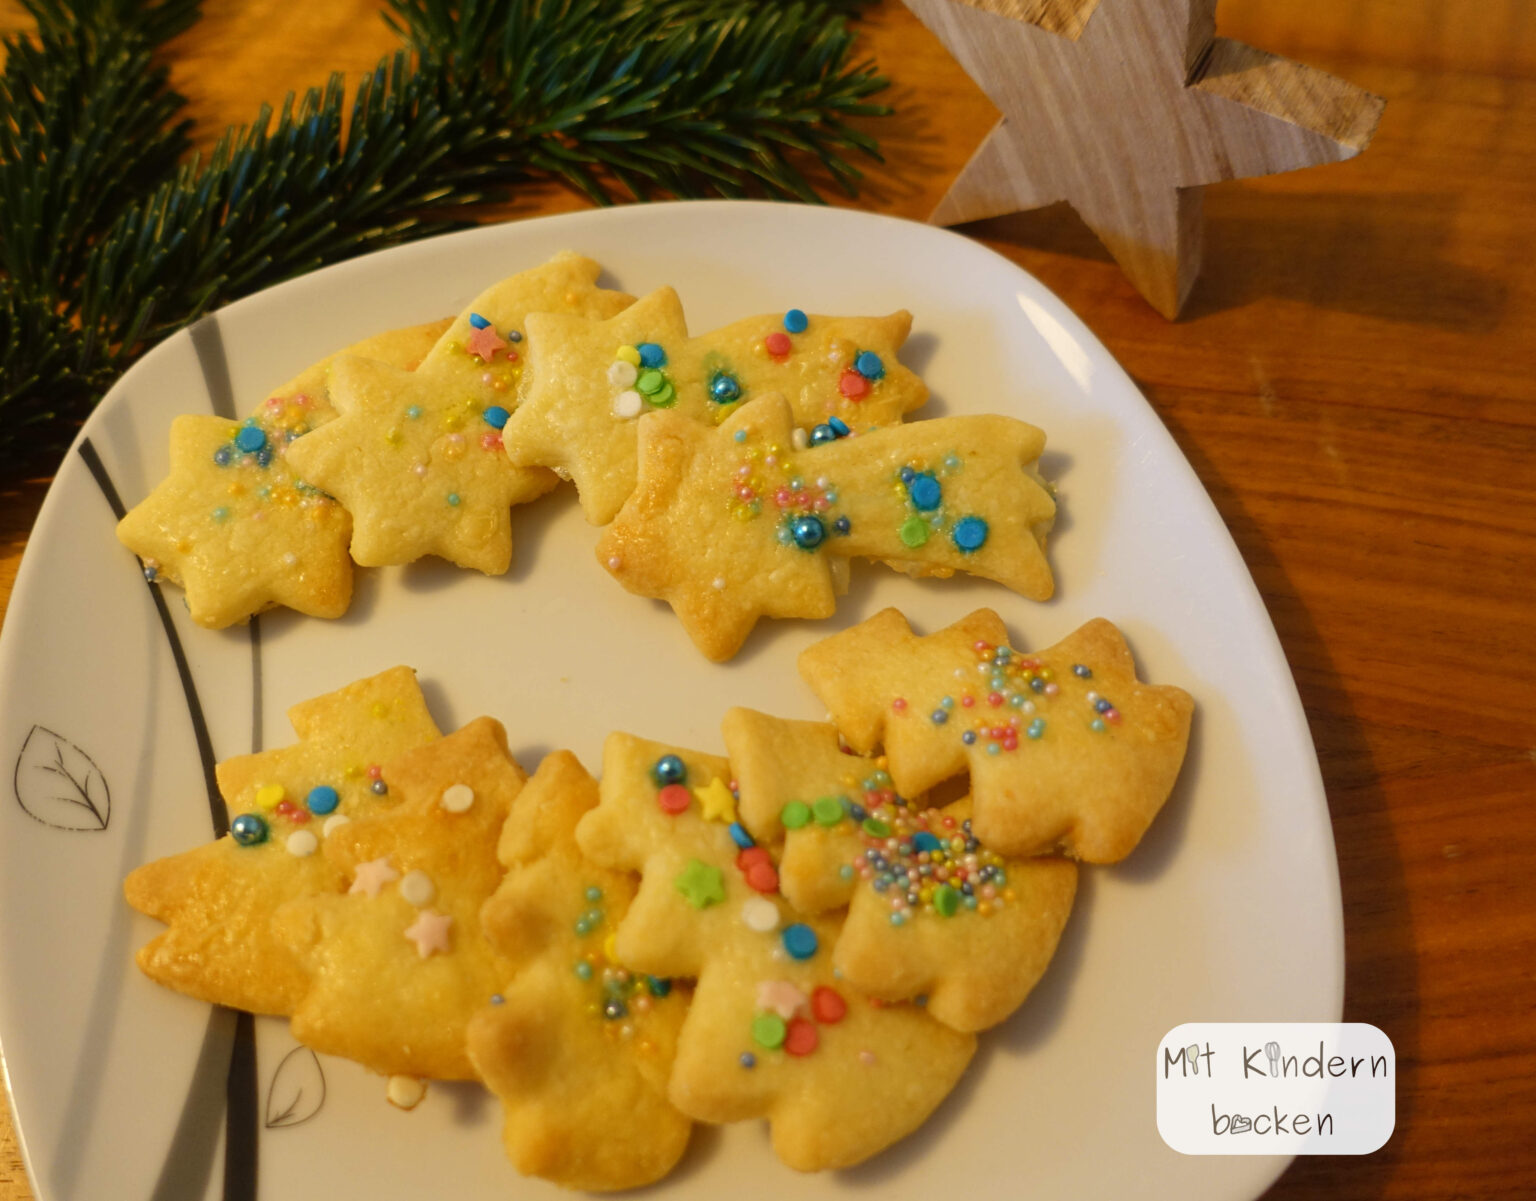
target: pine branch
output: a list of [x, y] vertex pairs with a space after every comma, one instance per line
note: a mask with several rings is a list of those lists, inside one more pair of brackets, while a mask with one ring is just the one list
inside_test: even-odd
[[[0, 236], [5, 293], [0, 299], [0, 406], [23, 415], [34, 441], [25, 443], [0, 421], [0, 456], [60, 444], [107, 383], [157, 342], [214, 307], [322, 264], [463, 224], [454, 214], [544, 172], [606, 204], [615, 188], [637, 197], [759, 194], [817, 200], [798, 163], [814, 158], [850, 192], [860, 177], [848, 154], [878, 155], [874, 142], [847, 122], [887, 111], [868, 100], [886, 84], [869, 64], [850, 65], [852, 0], [802, 0], [779, 7], [729, 0], [392, 0], [393, 23], [417, 48], [386, 59], [348, 95], [340, 77], [221, 139], [207, 161], [168, 167], [184, 143], [185, 127], [170, 125], [182, 103], [149, 65], [149, 29], [174, 32], [195, 14], [197, 1], [30, 0], [45, 32], [37, 48], [23, 47], [16, 86], [0, 87], [0, 122], [32, 133], [0, 142]], [[116, 60], [81, 24], [87, 8], [96, 20], [145, 19]], [[128, 172], [144, 198], [113, 212], [90, 185]], [[136, 140], [137, 152], [114, 165], [104, 153], [107, 129]], [[46, 73], [59, 102], [45, 111], [28, 112], [29, 98], [50, 93], [31, 85]], [[84, 141], [93, 173], [83, 180], [62, 155]], [[86, 80], [117, 106], [87, 100]]]

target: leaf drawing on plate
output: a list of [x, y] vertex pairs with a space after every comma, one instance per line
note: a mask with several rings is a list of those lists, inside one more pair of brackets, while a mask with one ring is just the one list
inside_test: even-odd
[[106, 829], [110, 816], [110, 792], [104, 775], [86, 752], [60, 735], [40, 725], [34, 725], [23, 743], [14, 772], [14, 793], [23, 810], [36, 820], [58, 830], [97, 831]]
[[287, 1054], [279, 1064], [269, 1086], [266, 1109], [265, 1126], [270, 1129], [297, 1126], [316, 1116], [323, 1105], [326, 1093], [325, 1078], [317, 1057], [313, 1051], [303, 1046], [297, 1046]]

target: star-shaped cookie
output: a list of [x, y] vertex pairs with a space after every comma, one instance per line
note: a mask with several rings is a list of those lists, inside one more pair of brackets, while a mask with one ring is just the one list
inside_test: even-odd
[[969, 767], [976, 835], [1001, 855], [1024, 856], [1058, 851], [1086, 862], [1112, 863], [1129, 855], [1168, 796], [1184, 758], [1194, 702], [1182, 688], [1140, 683], [1125, 639], [1109, 621], [1094, 619], [1051, 648], [1026, 654], [1011, 647], [998, 615], [982, 609], [938, 634], [919, 639], [894, 608], [808, 648], [800, 657], [801, 674], [829, 709], [833, 720], [854, 747], [867, 752], [882, 743], [898, 790], [917, 793]]
[[593, 260], [566, 254], [501, 282], [481, 295], [456, 320], [414, 373], [352, 355], [333, 363], [328, 385], [341, 417], [291, 445], [289, 460], [312, 483], [338, 498], [352, 515], [351, 555], [364, 566], [402, 565], [429, 553], [492, 575], [507, 571], [512, 557], [510, 509], [554, 488], [557, 477], [545, 470], [514, 467], [502, 452], [503, 429], [518, 404], [528, 314], [545, 308], [587, 318], [609, 317], [630, 303], [631, 297], [595, 286], [601, 267]]
[[530, 319], [532, 379], [524, 402], [503, 431], [507, 453], [515, 464], [551, 467], [576, 482], [584, 512], [594, 524], [606, 524], [616, 514], [636, 482], [636, 418], [643, 412], [668, 411], [696, 421], [715, 424], [740, 404], [773, 391], [788, 397], [802, 437], [829, 438], [895, 423], [926, 400], [926, 387], [895, 358], [910, 329], [911, 315], [902, 311], [880, 319], [809, 316], [800, 311], [752, 318], [690, 338], [679, 299], [671, 288], [661, 288], [607, 322], [586, 321], [560, 314], [539, 314]]
[[504, 1145], [517, 1170], [578, 1190], [609, 1190], [639, 1187], [666, 1176], [685, 1150], [692, 1123], [665, 1099], [677, 1036], [688, 1005], [686, 987], [631, 971], [609, 956], [609, 941], [635, 895], [635, 876], [596, 867], [582, 855], [575, 842], [575, 824], [598, 803], [598, 785], [571, 753], [556, 751], [545, 759], [517, 800], [516, 819], [505, 825], [498, 851], [507, 876], [482, 909], [483, 929], [493, 948], [509, 962], [514, 973], [490, 1005], [475, 1015], [468, 1026], [468, 1052], [478, 1075], [504, 1104]]
[[[353, 527], [349, 515], [334, 500], [312, 487], [286, 457], [293, 439], [333, 417], [326, 379], [333, 355], [273, 392], [251, 417], [239, 422], [210, 415], [183, 415], [171, 425], [169, 475], [119, 522], [118, 538], [143, 560], [150, 578], [182, 585], [192, 620], [207, 628], [223, 628], [279, 604], [319, 617], [339, 617], [350, 604], [353, 565], [345, 550]], [[384, 333], [348, 348], [348, 352], [365, 353], [405, 371], [415, 366], [446, 327], [446, 321]]]
[[668, 411], [646, 416], [639, 431], [639, 481], [636, 490], [598, 541], [597, 557], [630, 592], [668, 601], [697, 646], [713, 661], [733, 656], [760, 617], [829, 617], [836, 607], [830, 560], [859, 556], [916, 566], [922, 573], [951, 574], [957, 570], [995, 580], [1032, 599], [1048, 599], [1054, 588], [1043, 545], [1056, 508], [1035, 469], [1045, 435], [1017, 419], [990, 414], [912, 422], [797, 450], [791, 439], [793, 414], [783, 397], [765, 396], [742, 406], [716, 429]]
[[226, 761], [218, 766], [218, 784], [244, 838], [229, 836], [138, 868], [124, 882], [130, 905], [169, 925], [136, 956], [141, 969], [155, 981], [202, 1000], [259, 1013], [291, 1014], [309, 987], [309, 973], [272, 929], [273, 914], [287, 901], [333, 891], [343, 883], [340, 873], [318, 850], [330, 832], [389, 803], [388, 784], [379, 764], [439, 737], [411, 669], [398, 667], [290, 708], [289, 717], [300, 743]]
[[[311, 977], [311, 986], [291, 1016], [294, 1036], [315, 1050], [345, 1056], [383, 1074], [449, 1079], [475, 1079], [464, 1046], [468, 1020], [510, 975], [506, 961], [492, 949], [480, 929], [480, 908], [502, 880], [495, 845], [526, 776], [508, 753], [504, 728], [491, 718], [481, 718], [444, 737], [399, 757], [383, 769], [395, 802], [389, 809], [356, 819], [327, 837], [323, 854], [345, 883], [334, 891], [289, 903], [273, 922]], [[355, 892], [349, 888], [359, 870], [383, 860], [392, 873]]]

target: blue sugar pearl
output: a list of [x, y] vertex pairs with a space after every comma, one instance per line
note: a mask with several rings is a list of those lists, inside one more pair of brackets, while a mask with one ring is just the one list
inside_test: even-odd
[[955, 703], [952, 696], [946, 696], [941, 699], [940, 705], [946, 709], [952, 709]]
[[837, 436], [831, 425], [829, 423], [816, 425], [811, 431], [809, 440], [812, 445], [821, 445], [838, 440]]
[[875, 353], [871, 351], [860, 351], [854, 361], [854, 369], [861, 375], [870, 380], [877, 380], [883, 377], [885, 370], [881, 358]]
[[267, 440], [265, 432], [257, 426], [248, 425], [241, 428], [236, 435], [235, 444], [243, 453], [257, 453], [266, 446]]
[[974, 731], [968, 730], [962, 734], [962, 742], [967, 745], [973, 745], [976, 740], [976, 735]]
[[903, 466], [899, 471], [899, 477], [903, 484], [910, 485], [917, 474], [915, 470], [908, 466]]
[[252, 813], [238, 815], [231, 823], [230, 833], [240, 846], [254, 846], [265, 842], [268, 836], [268, 824], [260, 815]]
[[747, 434], [745, 429], [738, 429], [733, 436], [734, 441], [738, 443], [742, 443], [746, 441]]
[[783, 326], [786, 331], [792, 334], [804, 333], [808, 326], [808, 316], [801, 310], [796, 308], [787, 311], [783, 318]]
[[422, 411], [420, 406], [413, 404], [407, 408], [406, 413], [408, 418], [414, 420], [420, 418]]
[[376, 795], [386, 795], [388, 791], [388, 787], [385, 781], [381, 779], [372, 781], [369, 789]]
[[339, 795], [336, 789], [328, 785], [318, 785], [310, 790], [306, 798], [306, 804], [311, 813], [324, 816], [331, 813], [339, 806]]
[[499, 994], [493, 994], [490, 998], [490, 1003], [493, 1005], [500, 1005], [504, 1003], [504, 999], [503, 995], [498, 993]]
[[577, 978], [585, 981], [590, 980], [593, 974], [593, 969], [591, 964], [585, 961], [580, 961], [575, 966], [574, 970]]
[[794, 519], [790, 525], [790, 532], [794, 542], [800, 548], [809, 550], [817, 547], [825, 540], [826, 530], [820, 518], [813, 515], [804, 515]]
[[899, 927], [905, 923], [905, 916], [900, 912], [892, 912], [889, 917], [889, 925]]
[[637, 349], [640, 356], [642, 366], [649, 368], [658, 368], [666, 364], [667, 357], [662, 347], [654, 343], [647, 342], [638, 344]]
[[672, 988], [672, 982], [670, 978], [665, 978], [648, 975], [646, 979], [647, 988], [652, 995], [659, 998], [668, 996]]
[[213, 457], [214, 462], [220, 466], [226, 466], [230, 463], [232, 456], [228, 447], [220, 447], [214, 452]]
[[999, 754], [1001, 749], [998, 743], [994, 742], [987, 745], [986, 750], [989, 755], [995, 755]]
[[1090, 728], [1095, 732], [1103, 732], [1107, 726], [1101, 718], [1094, 718], [1090, 724]]
[[840, 535], [847, 535], [851, 529], [851, 522], [846, 516], [842, 516], [835, 521], [833, 527], [836, 533]]
[[1031, 679], [1029, 685], [1032, 691], [1036, 693], [1043, 693], [1045, 686], [1045, 682], [1036, 676], [1035, 678]]
[[785, 950], [796, 960], [807, 960], [816, 954], [819, 944], [815, 932], [808, 926], [802, 923], [793, 923], [785, 928], [782, 935], [782, 942]]
[[931, 852], [940, 849], [942, 844], [936, 836], [926, 831], [920, 831], [912, 837], [912, 844], [920, 852]]
[[520, 343], [523, 339], [522, 333], [516, 330], [512, 330], [508, 332], [508, 340], [513, 343]]
[[687, 778], [687, 769], [680, 757], [674, 754], [669, 754], [661, 757], [653, 766], [651, 772], [652, 780], [662, 788], [668, 785], [685, 783]]
[[600, 901], [603, 895], [601, 888], [594, 886], [590, 886], [585, 889], [584, 895], [586, 900], [594, 903]]
[[146, 581], [150, 583], [154, 583], [158, 576], [158, 568], [147, 564], [143, 569], [143, 574]]
[[487, 328], [490, 324], [488, 319], [477, 313], [471, 313], [469, 319], [471, 325], [476, 329], [482, 329]]
[[711, 399], [718, 403], [728, 403], [733, 402], [740, 398], [742, 390], [739, 381], [729, 373], [721, 371], [714, 374], [710, 381], [709, 390]]
[[261, 467], [265, 467], [269, 466], [273, 455], [273, 449], [270, 442], [261, 448], [256, 454], [256, 460]]
[[942, 490], [938, 480], [932, 474], [920, 473], [914, 475], [907, 485], [910, 498], [915, 508], [921, 511], [930, 511], [938, 508], [942, 498]]
[[855, 822], [863, 822], [867, 816], [867, 810], [862, 806], [855, 803], [850, 803], [847, 810], [850, 818]]
[[732, 822], [729, 827], [729, 833], [735, 845], [742, 849], [748, 849], [755, 845], [753, 838], [740, 822]]
[[1091, 678], [1093, 673], [1086, 665], [1080, 664], [1074, 664], [1072, 668], [1073, 673], [1078, 677], [1084, 679]]
[[750, 1052], [742, 1052], [739, 1058], [739, 1062], [744, 1069], [751, 1069], [755, 1067], [756, 1063], [756, 1058], [754, 1054]]
[[1103, 698], [1096, 701], [1094, 706], [1097, 712], [1102, 713], [1106, 712], [1113, 707], [1111, 702]]
[[832, 415], [827, 422], [839, 438], [846, 437], [851, 431], [847, 424], [838, 417]]
[[1042, 719], [1036, 718], [1029, 726], [1026, 731], [1027, 736], [1031, 739], [1038, 740], [1043, 734], [1045, 727]]
[[947, 722], [949, 714], [944, 708], [934, 709], [931, 715], [931, 721], [938, 726]]
[[854, 870], [852, 866], [848, 864], [842, 864], [839, 869], [839, 878], [845, 881], [853, 879], [854, 874]]
[[952, 539], [957, 548], [967, 553], [980, 549], [987, 541], [989, 527], [985, 520], [976, 516], [967, 516], [956, 522], [951, 534]]
[[461, 503], [461, 497], [457, 492], [448, 494], [446, 500], [448, 505], [452, 507], [458, 507]]
[[487, 423], [498, 430], [504, 427], [510, 415], [509, 411], [504, 407], [499, 405], [491, 405], [484, 410], [482, 416]]

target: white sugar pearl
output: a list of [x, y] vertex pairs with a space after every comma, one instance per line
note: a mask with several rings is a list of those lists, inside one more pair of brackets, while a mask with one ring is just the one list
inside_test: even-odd
[[640, 413], [644, 403], [639, 392], [630, 389], [617, 394], [613, 403], [613, 412], [615, 416], [625, 419], [636, 418]]
[[472, 805], [476, 796], [469, 786], [459, 783], [451, 786], [443, 792], [440, 803], [445, 810], [452, 813], [462, 813], [467, 811]]
[[289, 853], [297, 857], [305, 857], [314, 853], [318, 847], [318, 839], [312, 831], [306, 830], [297, 830], [289, 835], [284, 845]]
[[608, 380], [614, 386], [621, 389], [631, 388], [635, 383], [638, 377], [638, 369], [634, 365], [623, 360], [616, 360], [608, 369]]
[[387, 1100], [398, 1108], [409, 1110], [419, 1104], [426, 1094], [426, 1082], [413, 1076], [396, 1075], [389, 1078], [386, 1091]]
[[327, 818], [323, 828], [325, 835], [329, 836], [341, 827], [349, 823], [352, 819], [347, 815], [338, 813]]
[[414, 906], [421, 907], [431, 903], [436, 895], [435, 885], [427, 874], [420, 870], [411, 870], [400, 880], [399, 889], [401, 896]]
[[711, 584], [716, 590], [723, 591], [727, 586], [727, 580], [723, 577], [715, 577]]
[[801, 428], [797, 428], [793, 430], [791, 438], [792, 444], [796, 449], [801, 450], [806, 449], [809, 443], [809, 438], [807, 432]]
[[743, 903], [741, 914], [742, 921], [751, 929], [760, 933], [772, 932], [779, 926], [779, 912], [776, 905], [762, 897], [753, 897]]

